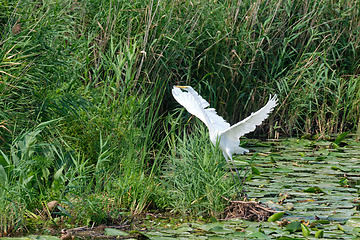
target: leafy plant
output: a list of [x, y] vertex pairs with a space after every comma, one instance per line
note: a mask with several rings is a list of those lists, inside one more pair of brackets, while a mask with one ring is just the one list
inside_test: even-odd
[[[360, 133], [359, 109], [360, 87], [358, 79], [359, 51], [359, 1], [335, 2], [328, 0], [295, 1], [205, 1], [201, 2], [157, 1], [70, 1], [51, 0], [47, 1], [4, 1], [0, 6], [0, 197], [0, 220], [4, 224], [0, 231], [7, 234], [26, 225], [26, 219], [38, 214], [45, 202], [56, 199], [70, 212], [63, 221], [99, 224], [110, 219], [103, 211], [110, 211], [113, 219], [120, 214], [116, 209], [137, 214], [152, 208], [169, 209], [185, 213], [211, 215], [223, 210], [221, 195], [233, 195], [234, 191], [221, 155], [209, 142], [204, 130], [185, 124], [189, 116], [174, 117], [172, 110], [176, 107], [170, 93], [170, 86], [176, 83], [192, 85], [231, 123], [237, 122], [264, 104], [270, 93], [279, 95], [279, 106], [266, 123], [253, 133], [257, 137], [297, 136], [306, 133], [321, 137], [348, 132]], [[252, 165], [253, 178], [262, 177], [263, 173], [256, 165]]]
[[190, 134], [183, 132], [181, 137], [177, 137], [177, 144], [173, 146], [174, 150], [166, 168], [165, 179], [167, 180], [165, 184], [169, 184], [168, 193], [171, 200], [171, 205], [174, 210], [184, 214], [189, 213], [197, 213], [197, 215], [218, 215], [223, 208], [223, 201], [222, 196], [234, 194], [234, 190], [229, 183], [232, 181], [230, 173], [226, 171], [227, 167], [225, 160], [218, 149], [213, 146], [209, 141], [205, 127], [198, 127]]

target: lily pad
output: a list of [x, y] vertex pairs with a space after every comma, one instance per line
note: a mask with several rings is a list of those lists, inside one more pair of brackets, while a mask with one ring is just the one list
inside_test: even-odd
[[123, 231], [117, 229], [111, 228], [105, 228], [104, 231], [105, 235], [110, 236], [128, 236], [129, 234]]
[[235, 231], [230, 229], [224, 228], [221, 226], [216, 226], [208, 230], [210, 232], [214, 232], [218, 234], [223, 234], [232, 233]]
[[260, 232], [257, 232], [253, 233], [249, 234], [251, 235], [246, 235], [251, 238], [264, 239], [272, 239], [264, 234], [265, 233]]
[[301, 223], [299, 222], [293, 222], [289, 223], [286, 227], [286, 231], [287, 230], [291, 232], [294, 232], [300, 230], [301, 230]]
[[355, 217], [351, 218], [346, 222], [345, 226], [350, 227], [359, 227], [360, 229], [360, 216]]
[[283, 217], [281, 216], [283, 216], [285, 212], [279, 212], [275, 213], [268, 218], [268, 222], [274, 222], [279, 219]]
[[30, 235], [26, 237], [16, 237], [12, 238], [8, 237], [4, 237], [0, 238], [2, 240], [60, 240], [60, 238], [54, 236], [44, 235]]
[[277, 172], [286, 173], [294, 172], [294, 170], [293, 169], [285, 168], [277, 168], [273, 170], [273, 172]]
[[312, 193], [317, 193], [315, 194], [321, 193], [325, 193], [321, 188], [317, 187], [311, 187], [303, 191], [305, 192]]

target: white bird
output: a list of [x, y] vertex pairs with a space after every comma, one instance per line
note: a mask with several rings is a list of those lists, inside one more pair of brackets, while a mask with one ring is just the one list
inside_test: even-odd
[[[261, 124], [269, 115], [277, 104], [277, 96], [275, 95], [271, 98], [271, 94], [268, 103], [263, 107], [243, 120], [231, 126], [221, 116], [217, 115], [215, 108], [207, 108], [211, 105], [204, 99], [190, 86], [173, 86], [172, 93], [176, 101], [184, 107], [187, 111], [201, 120], [208, 128], [211, 142], [216, 146], [218, 140], [219, 142], [219, 146], [232, 172], [228, 159], [230, 159], [233, 164], [232, 154], [242, 154], [250, 151], [247, 149], [239, 147], [240, 141], [240, 137], [255, 130], [257, 126]], [[235, 167], [237, 173], [240, 181], [240, 176]]]

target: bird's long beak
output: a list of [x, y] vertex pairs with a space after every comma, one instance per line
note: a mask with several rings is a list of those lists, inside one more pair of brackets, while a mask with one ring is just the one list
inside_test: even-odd
[[175, 86], [175, 87], [183, 89], [184, 89], [188, 88], [185, 86]]

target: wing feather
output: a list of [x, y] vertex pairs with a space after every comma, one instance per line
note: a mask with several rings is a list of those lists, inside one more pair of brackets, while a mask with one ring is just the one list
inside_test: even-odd
[[209, 108], [205, 109], [205, 111], [208, 116], [213, 127], [220, 131], [224, 131], [229, 128], [230, 128], [230, 124], [224, 120], [221, 116], [219, 116], [214, 108]]
[[271, 94], [268, 103], [262, 108], [256, 112], [252, 114], [243, 120], [235, 124], [228, 129], [223, 132], [221, 136], [225, 136], [228, 138], [233, 140], [238, 141], [240, 137], [246, 134], [255, 130], [257, 126], [261, 124], [269, 115], [277, 104], [277, 97], [275, 94], [271, 99]]
[[182, 91], [181, 89], [174, 86], [172, 90], [172, 93], [176, 101], [180, 104], [190, 113], [198, 118], [207, 125], [208, 128], [215, 128], [220, 131], [224, 131], [230, 127], [230, 124], [225, 121], [221, 116], [217, 115], [215, 108], [206, 108], [210, 106], [210, 104], [198, 94], [195, 90], [190, 87], [187, 87], [186, 91]]

